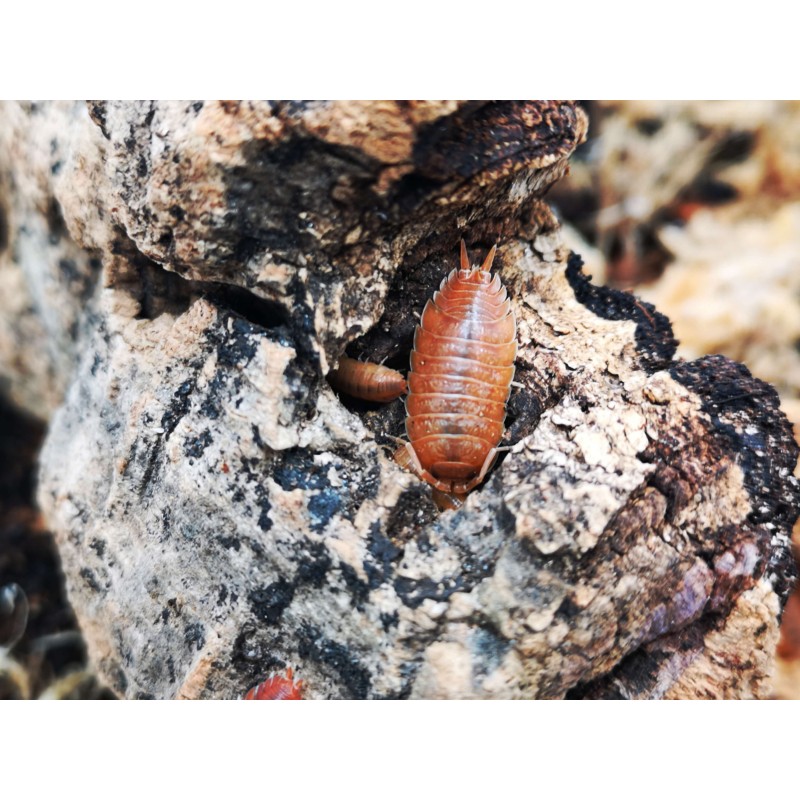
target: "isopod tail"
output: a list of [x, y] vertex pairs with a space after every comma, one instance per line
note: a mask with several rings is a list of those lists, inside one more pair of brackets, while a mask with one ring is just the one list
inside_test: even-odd
[[[464, 239], [461, 239], [461, 255], [460, 259], [461, 265], [461, 269], [467, 271], [472, 269]], [[497, 249], [496, 243], [489, 252], [480, 268], [481, 272], [489, 272], [491, 269]]]
[[[452, 492], [448, 492], [438, 488], [434, 485], [432, 488], [432, 499], [434, 503], [440, 511], [451, 510], [457, 510], [462, 507], [466, 499], [466, 493]], [[416, 464], [407, 445], [407, 444], [398, 439], [401, 442], [402, 446], [396, 450], [393, 457], [395, 461], [401, 468], [412, 472], [422, 478], [420, 471], [418, 461]]]
[[461, 269], [466, 271], [471, 269], [471, 267], [465, 242], [462, 237], [460, 245], [461, 247], [460, 263]]
[[432, 491], [432, 498], [439, 511], [454, 510], [459, 510], [463, 505], [467, 496], [465, 493], [451, 493], [445, 492], [433, 486]]
[[487, 255], [481, 267], [481, 271], [486, 272], [490, 272], [497, 250], [497, 245], [495, 244], [491, 249]]

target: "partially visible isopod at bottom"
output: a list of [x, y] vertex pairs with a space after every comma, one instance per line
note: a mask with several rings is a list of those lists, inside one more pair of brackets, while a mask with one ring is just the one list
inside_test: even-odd
[[285, 672], [285, 676], [274, 675], [253, 687], [246, 693], [243, 699], [248, 700], [302, 700], [303, 680], [295, 682], [292, 668], [288, 667]]

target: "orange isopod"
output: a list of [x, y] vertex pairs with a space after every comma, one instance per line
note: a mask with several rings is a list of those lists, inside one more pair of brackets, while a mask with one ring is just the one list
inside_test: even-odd
[[333, 388], [350, 396], [373, 402], [388, 403], [404, 394], [407, 388], [406, 381], [402, 374], [396, 370], [375, 363], [359, 361], [343, 355], [339, 360], [337, 368], [331, 371], [327, 377], [329, 383]]
[[504, 423], [517, 349], [515, 317], [506, 291], [497, 275], [492, 276], [490, 270], [497, 247], [493, 247], [481, 267], [471, 267], [463, 239], [461, 245], [461, 268], [450, 273], [426, 305], [415, 333], [408, 384], [406, 430], [409, 440], [398, 453], [398, 460], [439, 491], [452, 495], [465, 495], [481, 482], [496, 459], [498, 444], [504, 432]]

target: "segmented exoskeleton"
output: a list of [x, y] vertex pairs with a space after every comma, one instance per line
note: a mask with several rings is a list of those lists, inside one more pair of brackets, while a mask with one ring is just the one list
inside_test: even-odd
[[387, 403], [405, 394], [407, 388], [406, 381], [402, 374], [396, 370], [374, 363], [360, 361], [343, 355], [339, 360], [337, 368], [331, 371], [326, 378], [333, 388], [350, 396], [369, 401]]
[[408, 384], [406, 430], [409, 440], [398, 455], [421, 478], [442, 492], [452, 495], [464, 495], [481, 482], [497, 456], [497, 446], [504, 432], [504, 421], [516, 354], [516, 321], [507, 293], [498, 276], [490, 273], [497, 246], [490, 251], [481, 267], [471, 267], [463, 239], [461, 245], [461, 268], [450, 273], [426, 305], [415, 333]]

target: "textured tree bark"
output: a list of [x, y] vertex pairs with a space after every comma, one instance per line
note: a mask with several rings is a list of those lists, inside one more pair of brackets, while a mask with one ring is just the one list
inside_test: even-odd
[[[561, 242], [557, 222], [541, 199], [586, 133], [585, 115], [572, 103], [335, 103], [104, 103], [3, 109], [7, 152], [26, 151], [1, 163], [6, 246], [0, 274], [33, 292], [42, 283], [56, 288], [24, 313], [15, 311], [5, 329], [19, 342], [24, 319], [45, 338], [46, 354], [20, 349], [15, 364], [1, 348], [3, 368], [18, 401], [46, 417], [59, 402], [41, 459], [40, 503], [59, 541], [70, 593], [97, 667], [120, 696], [237, 697], [268, 672], [291, 664], [310, 698], [760, 697], [768, 692], [779, 610], [794, 574], [787, 540], [800, 500], [794, 469], [798, 452], [773, 390], [724, 357], [677, 363], [668, 319], [631, 295], [594, 286]], [[518, 317], [517, 388], [509, 401], [508, 454], [459, 511], [438, 513], [427, 486], [392, 462], [393, 441], [403, 428], [402, 403], [376, 408], [336, 396], [324, 379], [343, 353], [405, 366], [418, 312], [456, 259], [460, 237], [479, 252], [499, 242], [497, 263]], [[59, 282], [61, 251], [72, 253], [81, 280]], [[23, 169], [34, 175], [38, 194], [18, 187]], [[25, 237], [38, 241], [42, 259], [26, 256]], [[47, 233], [48, 208], [62, 235]]]

